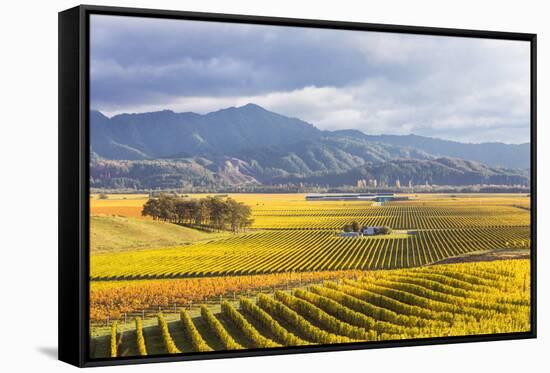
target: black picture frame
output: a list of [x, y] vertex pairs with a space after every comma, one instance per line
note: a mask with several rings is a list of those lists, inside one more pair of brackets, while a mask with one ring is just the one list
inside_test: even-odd
[[[59, 259], [59, 335], [59, 360], [82, 367], [240, 357], [396, 347], [536, 338], [537, 324], [537, 301], [536, 208], [537, 202], [536, 183], [537, 65], [536, 34], [379, 24], [241, 15], [82, 5], [59, 12], [59, 99]], [[232, 351], [101, 359], [89, 359], [89, 289], [89, 162], [89, 18], [91, 14], [114, 15], [256, 24], [401, 33], [526, 41], [530, 43], [531, 125], [531, 326], [531, 332], [432, 338], [415, 340], [372, 342]]]

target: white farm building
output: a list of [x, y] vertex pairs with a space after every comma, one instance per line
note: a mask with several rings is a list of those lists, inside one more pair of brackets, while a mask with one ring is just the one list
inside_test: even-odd
[[362, 229], [361, 233], [366, 236], [370, 236], [378, 234], [379, 232], [383, 227], [379, 226], [366, 226]]

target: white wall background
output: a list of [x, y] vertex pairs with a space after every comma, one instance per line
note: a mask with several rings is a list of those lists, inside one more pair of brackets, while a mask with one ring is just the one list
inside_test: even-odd
[[[57, 338], [57, 12], [76, 5], [76, 1], [7, 1], [2, 4], [0, 27], [0, 191], [2, 198], [0, 205], [0, 365], [5, 372], [36, 370], [43, 371], [68, 371], [74, 368], [56, 360]], [[297, 355], [107, 368], [130, 372], [219, 372], [236, 371], [287, 372], [311, 370], [317, 372], [352, 371], [419, 372], [536, 372], [547, 371], [550, 361], [549, 323], [547, 257], [549, 205], [547, 194], [549, 153], [545, 148], [550, 145], [548, 124], [549, 118], [548, 67], [550, 63], [550, 25], [544, 1], [473, 0], [325, 1], [248, 0], [126, 1], [97, 1], [93, 4], [185, 10], [398, 24], [527, 32], [538, 33], [538, 90], [539, 224], [539, 292], [539, 338], [535, 340], [497, 342]]]

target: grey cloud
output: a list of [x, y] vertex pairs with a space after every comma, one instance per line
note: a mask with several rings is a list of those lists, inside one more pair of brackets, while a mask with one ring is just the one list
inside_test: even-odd
[[[339, 43], [330, 41], [338, 38], [326, 30], [312, 30], [269, 26], [233, 25], [215, 23], [110, 17], [92, 18], [91, 56], [92, 60], [92, 93], [98, 102], [109, 102], [114, 99], [122, 101], [137, 101], [161, 94], [200, 95], [256, 94], [277, 90], [289, 90], [309, 85], [338, 86], [351, 82], [365, 75], [365, 65], [360, 51], [347, 49]], [[123, 84], [115, 84], [118, 79]], [[322, 38], [316, 33], [321, 31]], [[116, 92], [111, 88], [116, 85]]]
[[369, 133], [419, 134], [475, 142], [494, 140], [520, 142], [529, 140], [529, 45], [523, 42], [414, 35], [296, 28], [103, 16], [92, 16], [91, 93], [92, 107], [113, 114], [125, 111], [143, 111], [166, 109], [203, 112], [253, 102], [275, 111], [307, 120], [324, 129], [357, 128]]

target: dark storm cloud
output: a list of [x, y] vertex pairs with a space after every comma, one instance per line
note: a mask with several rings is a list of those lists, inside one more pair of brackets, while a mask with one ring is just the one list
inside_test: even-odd
[[315, 30], [247, 25], [235, 25], [219, 23], [190, 22], [112, 17], [100, 17], [92, 21], [92, 46], [93, 88], [94, 98], [100, 102], [127, 102], [143, 99], [143, 95], [155, 97], [166, 95], [247, 95], [282, 90], [291, 90], [310, 85], [323, 86], [341, 86], [363, 78], [367, 74], [364, 57], [360, 51], [347, 48], [337, 40], [342, 37], [337, 33]]
[[104, 16], [93, 16], [91, 27], [91, 106], [108, 114], [157, 110], [168, 108], [177, 111], [205, 112], [254, 102], [274, 111], [304, 119], [323, 129], [357, 128], [369, 133], [413, 133], [474, 142], [493, 140], [512, 142], [529, 141], [529, 45], [522, 42], [297, 28]]

